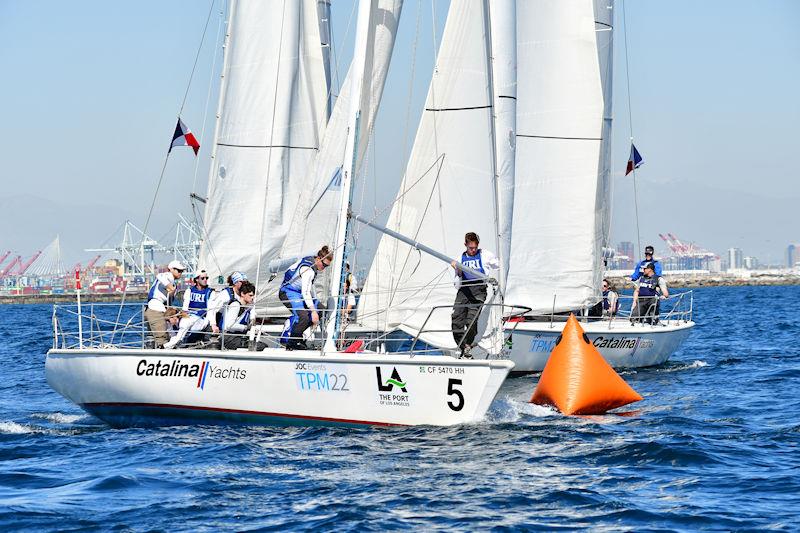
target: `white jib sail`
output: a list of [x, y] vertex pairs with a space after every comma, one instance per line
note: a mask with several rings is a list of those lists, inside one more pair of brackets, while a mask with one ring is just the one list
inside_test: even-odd
[[[483, 2], [452, 2], [424, 110], [403, 180], [387, 224], [390, 229], [421, 242], [454, 258], [460, 258], [464, 250], [464, 234], [472, 230], [481, 236], [483, 246], [490, 249], [496, 241], [494, 176], [491, 95], [487, 39], [488, 23]], [[451, 348], [456, 346], [451, 330], [451, 316], [456, 290], [452, 282], [449, 266], [385, 235], [380, 242], [359, 304], [359, 320], [367, 326], [380, 330], [399, 328], [413, 334], [420, 331], [432, 307], [443, 306], [434, 311], [424, 328], [421, 339], [436, 346]]]
[[607, 188], [603, 184], [601, 155], [607, 154], [605, 144], [611, 127], [604, 119], [610, 115], [610, 99], [604, 100], [603, 81], [610, 82], [610, 76], [602, 80], [595, 21], [607, 18], [596, 19], [593, 0], [527, 0], [517, 4], [518, 63], [517, 80], [517, 146], [512, 247], [506, 301], [532, 307], [536, 314], [580, 308], [596, 301], [602, 275], [602, 247], [608, 207]]
[[[352, 112], [353, 72], [351, 68], [342, 85], [342, 90], [335, 103], [319, 152], [309, 166], [308, 176], [302, 189], [298, 193], [297, 205], [280, 256], [284, 258], [295, 257], [318, 249], [324, 244], [335, 247], [337, 221], [341, 214], [341, 195], [343, 191], [343, 169], [347, 158], [346, 151]], [[371, 13], [368, 34], [366, 38], [364, 66], [360, 78], [361, 87], [360, 110], [361, 123], [355, 155], [356, 175], [369, 145], [370, 134], [379, 108], [390, 63], [402, 7], [402, 0], [369, 0]], [[279, 274], [258, 299], [267, 307], [267, 312], [286, 310], [277, 299], [277, 291], [283, 276]], [[329, 291], [326, 286], [329, 276], [318, 276], [318, 294], [323, 299]]]
[[242, 0], [233, 2], [231, 7], [214, 150], [209, 179], [207, 204], [204, 217], [205, 233], [200, 255], [200, 266], [214, 275], [227, 275], [234, 270], [243, 271], [254, 280], [259, 261], [267, 262], [277, 256], [282, 245], [310, 162], [318, 150], [327, 117], [327, 90], [320, 39], [316, 0], [273, 0], [255, 1]]

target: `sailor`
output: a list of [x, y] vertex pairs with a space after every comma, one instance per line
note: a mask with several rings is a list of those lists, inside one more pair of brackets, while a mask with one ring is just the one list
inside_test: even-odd
[[[451, 318], [453, 337], [461, 352], [461, 357], [468, 358], [472, 357], [470, 353], [477, 331], [478, 316], [487, 295], [487, 286], [486, 281], [458, 268], [458, 264], [454, 261], [450, 264], [455, 270], [455, 284], [458, 289]], [[472, 231], [465, 234], [465, 243], [466, 249], [460, 260], [463, 265], [483, 274], [487, 274], [487, 270], [496, 270], [500, 268], [499, 260], [492, 252], [479, 248], [479, 236]]]
[[615, 317], [619, 310], [619, 298], [617, 293], [615, 292], [608, 279], [602, 279], [602, 293], [603, 297], [602, 304], [602, 314], [606, 317]]
[[[233, 349], [246, 348], [250, 345], [247, 335], [251, 322], [251, 314], [255, 297], [255, 285], [249, 281], [245, 280], [239, 284], [239, 293], [235, 294], [232, 302], [225, 306], [222, 313], [222, 320], [223, 340], [222, 345], [224, 349]], [[255, 349], [263, 350], [266, 345], [260, 341]]]
[[645, 247], [645, 258], [637, 263], [631, 276], [631, 281], [637, 281], [642, 276], [645, 263], [653, 263], [655, 273], [658, 277], [662, 275], [662, 267], [659, 261], [653, 258], [654, 248], [651, 244]]
[[220, 325], [222, 321], [222, 314], [220, 311], [226, 306], [233, 302], [239, 294], [241, 285], [247, 278], [245, 274], [238, 271], [234, 271], [228, 276], [227, 280], [228, 286], [213, 294], [209, 305], [207, 314], [209, 323], [213, 332], [220, 333]]
[[319, 302], [316, 297], [314, 284], [317, 272], [321, 271], [332, 263], [333, 257], [328, 246], [322, 246], [315, 256], [304, 257], [293, 264], [285, 273], [282, 285], [279, 290], [279, 297], [286, 307], [293, 313], [286, 323], [280, 339], [281, 344], [285, 345], [287, 350], [306, 349], [303, 334], [308, 327], [319, 323]]
[[184, 265], [177, 260], [173, 260], [168, 265], [168, 271], [157, 274], [155, 280], [149, 289], [147, 309], [143, 313], [154, 339], [155, 348], [161, 348], [169, 339], [166, 329], [165, 314], [167, 306], [171, 306], [171, 301], [176, 289], [176, 283], [180, 278], [185, 269]]
[[658, 324], [659, 306], [659, 300], [667, 298], [669, 294], [665, 279], [656, 274], [654, 265], [651, 263], [645, 263], [643, 270], [643, 274], [639, 280], [633, 295], [633, 300], [631, 314], [632, 320], [654, 324]]
[[[183, 298], [183, 307], [184, 315], [181, 319], [177, 333], [163, 347], [168, 348], [174, 348], [186, 338], [186, 342], [197, 342], [203, 336], [197, 333], [207, 328], [209, 324], [207, 315], [213, 292], [208, 285], [208, 275], [205, 270], [200, 270], [192, 279], [192, 284], [185, 290]], [[193, 333], [186, 337], [189, 331]]]

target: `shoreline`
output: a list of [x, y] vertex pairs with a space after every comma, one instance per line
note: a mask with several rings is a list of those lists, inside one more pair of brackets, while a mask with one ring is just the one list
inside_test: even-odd
[[[70, 304], [76, 303], [76, 295], [74, 293], [54, 294], [3, 295], [0, 296], [0, 305], [5, 304], [53, 304], [57, 303]], [[117, 302], [122, 300], [124, 294], [118, 293], [81, 293], [81, 304]], [[135, 293], [126, 293], [125, 298], [126, 302], [136, 303], [141, 302], [146, 302], [147, 298], [147, 292], [137, 292]]]
[[[800, 273], [760, 274], [747, 277], [705, 273], [697, 274], [688, 274], [684, 273], [673, 275], [667, 273], [665, 277], [670, 288], [696, 288], [730, 286], [734, 287], [743, 286], [783, 286], [800, 285]], [[74, 303], [76, 298], [74, 293], [57, 294], [0, 295], [0, 305], [7, 304], [33, 304]], [[82, 304], [117, 302], [122, 300], [124, 294], [118, 293], [82, 293]], [[632, 289], [633, 285], [628, 276], [608, 275], [606, 277], [617, 290]], [[147, 292], [137, 292], [125, 294], [125, 300], [132, 302], [146, 302]]]
[[[667, 273], [663, 276], [666, 280], [669, 288], [684, 288], [721, 287], [728, 286], [732, 287], [749, 286], [783, 286], [800, 285], [800, 273], [753, 274], [749, 276], [729, 275], [723, 273], [673, 274]], [[630, 281], [630, 276], [606, 275], [609, 282], [618, 289], [634, 288], [634, 282]]]

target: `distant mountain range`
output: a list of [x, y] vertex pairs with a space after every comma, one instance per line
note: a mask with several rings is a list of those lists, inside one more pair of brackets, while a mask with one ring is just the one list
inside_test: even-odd
[[[46, 246], [59, 234], [65, 269], [69, 268], [77, 262], [85, 263], [96, 254], [84, 252], [85, 248], [99, 248], [128, 218], [141, 227], [145, 213], [135, 213], [124, 206], [112, 205], [101, 203], [89, 203], [78, 205], [62, 203], [30, 194], [24, 193], [0, 197], [0, 255], [9, 250], [26, 258]], [[152, 222], [153, 230], [147, 232], [158, 240], [175, 220], [163, 222], [159, 219]], [[118, 242], [108, 242], [107, 246], [115, 246]]]
[[[671, 232], [685, 242], [692, 242], [721, 256], [731, 247], [741, 248], [745, 256], [755, 256], [763, 263], [780, 263], [788, 243], [800, 242], [800, 186], [794, 191], [761, 191], [757, 179], [753, 179], [753, 189], [747, 192], [723, 189], [686, 181], [667, 183], [637, 179], [642, 246], [652, 244], [659, 250], [666, 250], [666, 245], [658, 238], [658, 233]], [[616, 178], [615, 183], [612, 222], [612, 244], [625, 240], [636, 242], [636, 234], [632, 180], [630, 176]]]

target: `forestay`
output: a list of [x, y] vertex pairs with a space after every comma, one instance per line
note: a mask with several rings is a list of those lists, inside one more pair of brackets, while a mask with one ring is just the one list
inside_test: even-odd
[[[487, 31], [488, 25], [483, 2], [452, 2], [450, 8], [425, 107], [397, 200], [392, 209], [387, 227], [455, 258], [461, 258], [464, 234], [469, 231], [476, 231], [490, 248], [495, 242], [495, 198], [491, 96]], [[377, 330], [389, 330], [397, 327], [414, 334], [418, 332], [433, 306], [452, 306], [455, 294], [449, 266], [385, 235], [380, 242], [363, 293], [359, 309], [360, 322]], [[446, 331], [423, 333], [421, 339], [441, 347], [456, 347], [451, 332], [451, 309], [440, 309], [433, 314], [425, 329]]]
[[281, 0], [247, 1], [232, 1], [220, 97], [220, 107], [209, 180], [205, 221], [206, 233], [200, 255], [201, 265], [215, 275], [226, 275], [235, 269], [254, 277], [260, 260], [263, 264], [276, 257], [284, 241], [309, 164], [318, 149], [327, 118], [327, 88], [320, 39], [316, 0], [285, 1]]
[[517, 4], [518, 59], [516, 172], [512, 232], [513, 238], [506, 301], [533, 307], [534, 313], [551, 312], [555, 300], [555, 311], [573, 310], [596, 302], [602, 275], [602, 249], [608, 230], [610, 116], [611, 112], [611, 10], [604, 1], [594, 4], [591, 0], [528, 0]]

